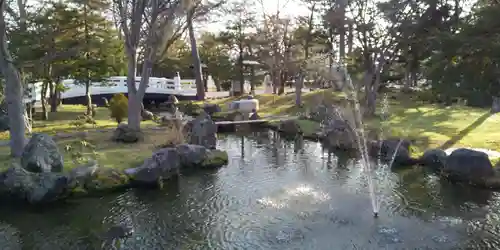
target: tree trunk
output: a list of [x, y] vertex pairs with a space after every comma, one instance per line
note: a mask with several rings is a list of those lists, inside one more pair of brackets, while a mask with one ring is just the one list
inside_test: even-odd
[[49, 82], [45, 79], [42, 84], [41, 95], [40, 100], [42, 107], [42, 115], [41, 119], [43, 120], [47, 120], [48, 119], [47, 106], [46, 108], [47, 103], [46, 98]]
[[54, 90], [51, 96], [51, 112], [57, 112], [57, 109], [60, 104], [60, 93], [59, 89], [56, 83], [56, 87], [55, 85]]
[[17, 70], [12, 63], [8, 63], [5, 57], [3, 57], [2, 64], [2, 72], [5, 78], [6, 82], [5, 93], [6, 91], [6, 98], [8, 106], [8, 113], [10, 125], [10, 141], [11, 155], [14, 157], [21, 157], [24, 148], [25, 142], [25, 123], [23, 114], [22, 93], [22, 84]]
[[[412, 69], [411, 70], [411, 86], [413, 87], [417, 87], [418, 81], [418, 65], [413, 65]], [[416, 63], [418, 63], [417, 61]]]
[[140, 106], [137, 100], [137, 90], [135, 87], [136, 62], [136, 56], [135, 51], [127, 50], [128, 56], [128, 68], [127, 77], [128, 99], [128, 126], [133, 129], [140, 130], [140, 123], [141, 119], [140, 114]]
[[329, 40], [328, 44], [329, 54], [328, 52], [329, 71], [331, 72], [333, 65], [334, 62], [333, 57], [333, 39], [334, 41], [333, 35], [333, 31], [331, 27], [328, 30], [328, 34]]
[[91, 83], [90, 80], [87, 79], [85, 84], [85, 88], [86, 104], [87, 107], [86, 114], [87, 115], [89, 116], [92, 115], [92, 102], [90, 88]]
[[286, 81], [288, 77], [288, 72], [286, 70], [282, 70], [284, 71], [281, 71], [280, 77], [280, 81], [279, 90], [278, 94], [281, 95], [285, 93], [285, 87]]
[[345, 14], [343, 18], [342, 17], [342, 22], [340, 25], [339, 44], [339, 61], [341, 61], [343, 65], [344, 64], [345, 54], [346, 36], [344, 20], [345, 18]]
[[238, 62], [239, 72], [239, 73], [240, 91], [237, 95], [243, 95], [244, 93], [244, 81], [245, 83], [244, 75], [243, 54], [243, 46], [240, 42], [239, 51]]
[[366, 72], [365, 75], [366, 75], [364, 80], [365, 82], [365, 103], [364, 116], [367, 117], [372, 117], [375, 115], [376, 111], [376, 103], [380, 78], [380, 73], [377, 71], [373, 72]]
[[55, 87], [53, 82], [50, 82], [49, 85], [49, 98], [50, 112], [55, 112], [53, 111], [55, 107], [54, 103]]
[[31, 103], [28, 103], [28, 105], [23, 105], [23, 110], [24, 110], [23, 114], [23, 118], [25, 126], [27, 133], [31, 135], [32, 131], [32, 110]]
[[220, 92], [221, 90], [220, 80], [217, 78], [213, 77], [213, 79], [216, 89], [217, 92]]
[[369, 91], [365, 93], [366, 95], [366, 103], [364, 113], [365, 117], [372, 117], [375, 115], [376, 111], [376, 101], [377, 95], [376, 91]]
[[10, 124], [10, 147], [12, 156], [18, 158], [22, 155], [25, 143], [25, 130], [23, 113], [23, 92], [21, 79], [18, 71], [13, 64], [13, 60], [8, 49], [6, 33], [5, 12], [6, 2], [2, 1], [0, 8], [0, 35], [1, 39], [0, 44], [0, 68], [5, 80], [5, 92], [7, 104], [7, 109]]
[[273, 91], [273, 94], [277, 94], [279, 83], [279, 71], [275, 69], [273, 69], [272, 72]]
[[140, 131], [141, 113], [141, 106], [139, 100], [138, 102], [138, 97], [136, 92], [132, 93], [129, 92], [128, 97], [128, 127], [134, 130]]
[[189, 34], [191, 46], [191, 50], [194, 70], [196, 82], [197, 95], [197, 99], [200, 100], [204, 100], [205, 98], [205, 89], [203, 80], [201, 62], [198, 51], [197, 46], [197, 44], [192, 21], [192, 12], [191, 10], [187, 17], [188, 32]]
[[250, 90], [252, 95], [255, 95], [255, 66], [253, 65], [251, 66], [250, 83]]
[[301, 72], [299, 76], [297, 78], [295, 82], [295, 93], [296, 97], [295, 100], [295, 104], [297, 107], [301, 107], [302, 105], [301, 98], [303, 85], [304, 79], [305, 78], [302, 72]]
[[352, 23], [348, 24], [348, 39], [347, 44], [348, 50], [347, 48], [347, 53], [350, 54], [352, 53], [353, 47], [354, 29]]
[[407, 92], [408, 91], [410, 90], [412, 84], [411, 73], [410, 65], [408, 63], [405, 69], [404, 78], [404, 82], [403, 91]]

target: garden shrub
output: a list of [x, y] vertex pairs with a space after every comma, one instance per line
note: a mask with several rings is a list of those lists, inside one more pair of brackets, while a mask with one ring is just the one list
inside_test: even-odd
[[81, 128], [86, 125], [84, 124], [89, 124], [96, 128], [97, 124], [97, 123], [93, 117], [85, 114], [79, 116], [73, 121], [70, 124], [78, 129], [79, 128]]
[[185, 143], [187, 139], [187, 135], [186, 135], [184, 130], [184, 126], [176, 124], [174, 120], [170, 124], [166, 125], [165, 134], [165, 139], [166, 139], [164, 143], [158, 146], [160, 148], [174, 147], [181, 144]]
[[128, 110], [128, 100], [127, 98], [124, 94], [120, 93], [118, 94], [114, 94], [109, 103], [109, 108], [111, 113], [110, 116], [115, 119], [117, 123], [121, 123], [127, 116]]
[[413, 94], [415, 96], [413, 96], [415, 100], [420, 101], [427, 103], [434, 103], [439, 102], [439, 95], [430, 89], [426, 89], [424, 90], [418, 91]]

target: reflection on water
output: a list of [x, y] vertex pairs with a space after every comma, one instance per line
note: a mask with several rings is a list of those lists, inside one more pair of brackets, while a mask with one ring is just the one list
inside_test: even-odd
[[299, 139], [284, 140], [276, 133], [265, 131], [242, 136], [236, 135], [221, 136], [218, 147], [228, 151], [231, 164], [219, 170], [183, 176], [162, 191], [131, 190], [125, 193], [103, 197], [75, 200], [63, 206], [56, 206], [39, 210], [4, 207], [0, 210], [0, 249], [100, 249], [103, 233], [111, 226], [121, 224], [134, 228], [134, 236], [121, 242], [121, 249], [350, 249], [499, 249], [500, 196], [496, 193], [454, 185], [442, 181], [418, 168], [395, 172], [381, 166], [375, 174], [382, 206], [379, 219], [373, 219], [365, 178], [356, 158], [339, 152], [325, 152], [319, 144]]

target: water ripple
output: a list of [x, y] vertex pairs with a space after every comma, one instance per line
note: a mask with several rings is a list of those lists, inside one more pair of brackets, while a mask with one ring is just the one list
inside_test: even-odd
[[130, 190], [124, 193], [98, 198], [77, 200], [73, 206], [42, 211], [0, 211], [0, 249], [98, 249], [101, 233], [113, 225], [123, 225], [134, 229], [133, 236], [122, 241], [121, 249], [133, 250], [144, 249], [326, 249], [500, 249], [500, 195], [459, 188], [445, 183], [419, 169], [411, 169], [394, 172], [384, 166], [380, 166], [372, 171], [377, 189], [377, 196], [382, 205], [379, 219], [373, 219], [366, 181], [366, 174], [357, 161], [339, 153], [328, 156], [318, 143], [306, 142], [300, 143], [283, 141], [274, 133], [255, 133], [248, 137], [221, 136], [217, 147], [228, 150], [231, 164], [219, 170], [179, 177], [178, 182], [160, 191], [148, 191]]

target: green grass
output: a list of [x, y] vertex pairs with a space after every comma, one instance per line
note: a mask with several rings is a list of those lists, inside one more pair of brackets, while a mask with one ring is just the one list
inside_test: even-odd
[[[417, 155], [430, 148], [468, 147], [483, 148], [500, 151], [500, 114], [490, 115], [489, 110], [460, 106], [444, 107], [411, 100], [411, 95], [398, 94], [391, 98], [389, 108], [390, 118], [386, 121], [375, 119], [365, 120], [365, 125], [369, 130], [382, 129], [384, 137], [397, 136], [413, 139], [415, 143], [415, 154]], [[53, 135], [59, 132], [74, 132], [78, 130], [88, 131], [87, 141], [94, 145], [98, 162], [104, 166], [122, 169], [137, 166], [146, 158], [150, 156], [156, 146], [166, 143], [168, 131], [158, 131], [145, 129], [145, 142], [134, 144], [123, 144], [115, 143], [110, 140], [111, 131], [98, 132], [91, 124], [77, 129], [69, 124], [78, 116], [85, 112], [85, 106], [62, 106], [57, 113], [49, 114], [49, 121], [35, 121], [34, 132], [43, 132]], [[254, 97], [259, 100], [261, 116], [285, 115], [295, 116], [322, 102], [333, 103], [339, 106], [345, 107], [345, 94], [326, 90], [305, 93], [303, 97], [304, 107], [300, 108], [295, 107], [295, 98], [294, 94], [280, 96], [272, 95], [258, 95]], [[112, 128], [117, 125], [109, 116], [107, 108], [98, 108], [95, 119], [97, 123], [96, 128]], [[76, 138], [69, 138], [57, 142], [64, 155], [66, 170], [75, 166], [69, 154], [63, 150], [66, 145], [82, 139]], [[308, 120], [297, 120], [305, 135], [314, 134], [319, 128], [319, 124]], [[9, 166], [9, 147], [0, 147], [0, 166]], [[223, 98], [209, 101], [221, 105], [223, 111], [227, 111], [227, 104], [237, 98]], [[0, 133], [0, 139], [8, 139], [8, 132]], [[153, 122], [144, 122], [142, 128], [147, 128]], [[500, 159], [492, 159], [494, 163]]]
[[[424, 103], [415, 99], [413, 94], [389, 94], [388, 114], [392, 114], [387, 121], [382, 121], [377, 118], [364, 120], [365, 126], [368, 130], [377, 130], [381, 129], [384, 137], [397, 136], [415, 140], [415, 154], [420, 154], [425, 150], [431, 148], [440, 148], [445, 149], [453, 147], [463, 147], [484, 148], [500, 152], [500, 114], [493, 115], [486, 109], [457, 106], [446, 107], [438, 105]], [[260, 116], [285, 115], [294, 116], [323, 102], [331, 103], [341, 107], [348, 107], [345, 101], [345, 94], [328, 90], [320, 90], [303, 94], [303, 99], [304, 108], [295, 108], [295, 94], [281, 96], [271, 95], [258, 95], [254, 97], [259, 100]], [[313, 122], [298, 120], [305, 134], [314, 133], [320, 126]], [[237, 98], [233, 97], [213, 100], [209, 102], [220, 104], [223, 110], [227, 109], [227, 104]], [[379, 111], [383, 107], [378, 107]]]
[[[33, 131], [35, 133], [46, 133], [50, 135], [53, 135], [57, 133], [66, 133], [78, 131], [84, 131], [96, 129], [112, 128], [117, 126], [116, 121], [115, 121], [109, 117], [109, 110], [104, 107], [97, 108], [95, 117], [96, 125], [88, 124], [77, 128], [72, 124], [78, 116], [84, 115], [86, 107], [82, 105], [62, 105], [58, 108], [58, 112], [49, 113], [48, 117], [49, 119], [45, 121], [38, 119], [40, 117], [40, 113], [34, 114]], [[8, 131], [0, 133], [0, 140], [9, 140], [9, 132]], [[146, 126], [155, 124], [152, 121], [142, 122]]]
[[[326, 101], [326, 102], [337, 103], [341, 104], [341, 100], [345, 95], [342, 93], [322, 90], [304, 93], [302, 99], [304, 104], [305, 104], [303, 108], [297, 108], [295, 105], [295, 93], [280, 96], [271, 94], [256, 95], [253, 97], [259, 101], [259, 115], [262, 116], [291, 115], [298, 115], [306, 110], [306, 108], [315, 105], [320, 104], [322, 99]], [[207, 102], [220, 105], [222, 112], [227, 111], [229, 103], [240, 98], [236, 97], [227, 97], [229, 98], [214, 99]], [[200, 106], [204, 103], [201, 101], [193, 102], [193, 103]]]
[[[95, 146], [96, 157], [99, 163], [105, 166], [117, 168], [127, 168], [135, 165], [141, 162], [152, 153], [154, 147], [163, 143], [160, 139], [162, 138], [162, 132], [147, 129], [156, 123], [150, 121], [142, 122], [141, 126], [145, 129], [145, 138], [144, 142], [136, 144], [123, 144], [115, 143], [110, 140], [112, 133], [111, 129], [117, 126], [116, 122], [109, 117], [109, 112], [107, 108], [98, 108], [95, 117], [96, 125], [86, 124], [84, 126], [76, 127], [72, 124], [78, 116], [84, 115], [87, 107], [80, 105], [63, 105], [54, 113], [49, 113], [49, 119], [45, 121], [35, 120], [33, 126], [33, 133], [40, 132], [54, 135], [57, 133], [73, 133], [81, 131], [87, 131], [87, 138], [84, 139]], [[70, 169], [75, 166], [70, 153], [64, 150], [66, 145], [81, 141], [83, 138], [72, 138], [62, 139], [57, 141], [60, 150], [63, 155], [66, 169]], [[10, 149], [6, 145], [0, 148], [0, 168], [10, 166]], [[9, 131], [0, 133], [0, 140], [9, 140]], [[84, 156], [92, 156], [91, 150], [84, 149], [85, 153]], [[97, 131], [109, 128], [109, 131]], [[35, 117], [40, 115], [38, 113]]]
[[[88, 142], [95, 147], [92, 151], [90, 148], [83, 148], [82, 153], [86, 159], [95, 159], [102, 167], [109, 167], [117, 169], [124, 169], [139, 166], [146, 158], [150, 156], [157, 146], [165, 143], [164, 139], [168, 133], [167, 130], [163, 131], [153, 130], [145, 128], [144, 131], [144, 142], [130, 144], [118, 143], [111, 141], [112, 131], [89, 131], [86, 138], [69, 138], [56, 141], [63, 156], [65, 170], [69, 170], [78, 165], [74, 163], [70, 152], [65, 150], [66, 145], [74, 145], [83, 140]], [[0, 147], [0, 169], [5, 169], [9, 167], [11, 159], [10, 152], [8, 147]]]

